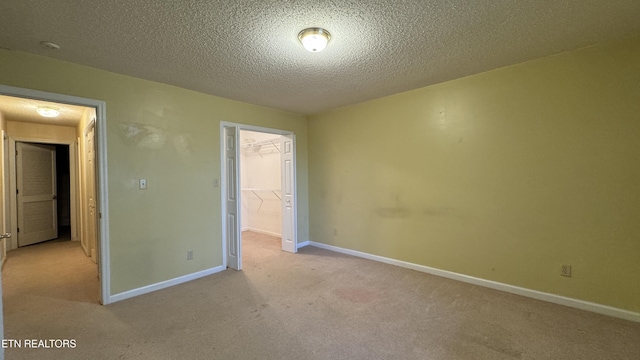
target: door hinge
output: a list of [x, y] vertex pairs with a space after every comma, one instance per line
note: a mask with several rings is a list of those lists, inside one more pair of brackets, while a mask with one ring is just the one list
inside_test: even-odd
[[19, 190], [17, 188], [16, 190], [16, 194], [19, 194]]
[[18, 234], [20, 232], [20, 228], [18, 226], [17, 230]]

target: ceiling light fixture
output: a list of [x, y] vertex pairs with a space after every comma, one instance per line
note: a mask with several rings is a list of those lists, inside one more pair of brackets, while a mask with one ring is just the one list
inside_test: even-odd
[[40, 45], [48, 49], [53, 50], [58, 50], [60, 49], [60, 45], [54, 43], [49, 41], [42, 41], [41, 40]]
[[36, 111], [41, 116], [50, 118], [57, 117], [60, 115], [60, 111], [58, 109], [47, 107], [38, 107]]
[[327, 45], [331, 37], [330, 33], [326, 30], [321, 28], [308, 28], [303, 30], [299, 33], [298, 37], [305, 49], [311, 52], [319, 52], [323, 50]]

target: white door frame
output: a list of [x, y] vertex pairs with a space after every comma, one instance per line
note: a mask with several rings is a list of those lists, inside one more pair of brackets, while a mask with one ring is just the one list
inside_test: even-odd
[[[2, 183], [0, 187], [2, 190], [2, 201], [0, 202], [0, 206], [2, 206], [2, 211], [3, 217], [0, 224], [2, 232], [9, 232], [10, 222], [6, 220], [11, 216], [10, 201], [11, 196], [10, 189], [7, 183], [7, 178], [10, 174], [9, 159], [9, 139], [6, 133], [6, 129], [1, 130], [2, 150], [2, 159], [0, 160], [2, 176]], [[7, 243], [12, 240], [9, 238], [2, 241], [2, 247], [0, 250], [2, 253], [2, 262], [0, 265], [0, 269], [4, 266], [6, 259]]]
[[[238, 133], [242, 130], [266, 133], [277, 135], [296, 135], [291, 131], [230, 122], [220, 121], [220, 159], [221, 175], [220, 179], [221, 209], [222, 246], [223, 266], [225, 269], [227, 266], [227, 230], [225, 193], [227, 193], [227, 168], [225, 165], [225, 150], [224, 127], [235, 127]], [[293, 237], [296, 251], [297, 249], [297, 186], [293, 195], [293, 201], [295, 210], [293, 219], [295, 232]], [[241, 242], [241, 234], [238, 234], [238, 249], [237, 253], [239, 257], [239, 264], [242, 264]], [[237, 203], [241, 205], [241, 192], [238, 186], [235, 186]], [[297, 179], [296, 172], [297, 165], [294, 160], [293, 165], [294, 182], [297, 185]], [[240, 157], [238, 159], [236, 179], [240, 180]], [[238, 221], [241, 225], [241, 211], [238, 211]], [[296, 150], [294, 146], [293, 151], [294, 159], [296, 159]]]
[[[2, 95], [61, 103], [96, 108], [96, 138], [97, 176], [96, 176], [98, 211], [98, 228], [99, 255], [100, 293], [101, 304], [106, 305], [110, 303], [110, 267], [108, 199], [107, 164], [106, 111], [106, 103], [103, 101], [67, 95], [15, 87], [10, 86], [0, 85], [0, 94]], [[75, 164], [75, 159], [69, 164]]]

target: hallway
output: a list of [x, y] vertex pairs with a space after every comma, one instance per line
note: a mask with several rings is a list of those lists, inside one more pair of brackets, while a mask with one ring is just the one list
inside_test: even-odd
[[3, 287], [3, 302], [7, 319], [12, 313], [11, 308], [19, 304], [21, 308], [28, 304], [35, 309], [41, 309], [34, 301], [49, 302], [53, 300], [98, 303], [99, 281], [97, 274], [97, 266], [83, 252], [79, 241], [70, 241], [68, 233], [61, 232], [61, 236], [57, 239], [13, 250], [7, 253], [7, 261], [2, 271]]

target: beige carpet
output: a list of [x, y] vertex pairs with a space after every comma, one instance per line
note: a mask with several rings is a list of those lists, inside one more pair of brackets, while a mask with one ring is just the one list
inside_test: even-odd
[[279, 239], [247, 232], [243, 239], [244, 272], [230, 270], [184, 284], [107, 306], [98, 305], [94, 264], [84, 256], [75, 242], [53, 242], [10, 252], [3, 274], [5, 323], [5, 337], [16, 339], [76, 339], [76, 349], [6, 349], [7, 359], [352, 359], [636, 359], [640, 359], [640, 324], [564, 307], [311, 247], [304, 248], [296, 255], [279, 251]]

